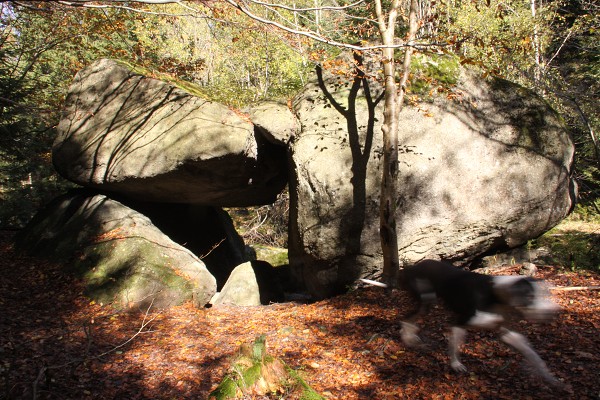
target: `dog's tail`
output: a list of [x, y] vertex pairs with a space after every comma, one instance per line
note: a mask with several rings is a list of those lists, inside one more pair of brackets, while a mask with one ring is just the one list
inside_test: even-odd
[[384, 283], [367, 279], [363, 279], [361, 278], [360, 280], [365, 283], [375, 286], [386, 288], [388, 287], [388, 285]]

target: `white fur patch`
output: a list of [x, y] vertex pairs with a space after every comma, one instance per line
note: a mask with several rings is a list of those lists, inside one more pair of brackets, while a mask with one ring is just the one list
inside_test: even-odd
[[475, 314], [467, 323], [467, 325], [482, 328], [497, 328], [499, 324], [500, 324], [505, 320], [501, 315], [477, 310]]
[[531, 346], [525, 337], [518, 333], [504, 329], [504, 333], [500, 339], [517, 350], [523, 355], [536, 372], [548, 382], [554, 384], [558, 384], [559, 382], [551, 373], [544, 362]]
[[535, 299], [534, 303], [527, 307], [519, 308], [526, 318], [533, 320], [542, 321], [547, 320], [553, 317], [560, 311], [560, 307], [558, 305], [548, 298], [542, 297], [540, 296]]
[[513, 284], [517, 281], [525, 278], [521, 277], [523, 276], [511, 275], [502, 275], [500, 276], [493, 276], [493, 282], [494, 286], [500, 287], [505, 286], [509, 286]]

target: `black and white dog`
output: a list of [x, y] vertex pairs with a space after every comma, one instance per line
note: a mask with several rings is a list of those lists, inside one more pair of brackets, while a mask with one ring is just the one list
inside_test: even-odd
[[[511, 346], [522, 354], [538, 374], [549, 383], [557, 385], [561, 383], [550, 373], [545, 363], [530, 345], [524, 336], [503, 326], [515, 313], [529, 320], [543, 321], [549, 319], [559, 311], [559, 307], [549, 299], [539, 282], [531, 278], [519, 276], [488, 276], [460, 269], [448, 263], [434, 260], [425, 260], [401, 270], [401, 282], [417, 301], [418, 307], [402, 320], [401, 337], [406, 346], [420, 345], [421, 341], [417, 334], [419, 329], [415, 322], [438, 298], [443, 302], [447, 309], [455, 314], [456, 318], [450, 332], [449, 345], [450, 367], [457, 372], [466, 372], [466, 367], [461, 363], [459, 355], [460, 348], [464, 343], [467, 327], [494, 329], [499, 331], [501, 340]], [[384, 283], [363, 279], [365, 283], [386, 287]]]

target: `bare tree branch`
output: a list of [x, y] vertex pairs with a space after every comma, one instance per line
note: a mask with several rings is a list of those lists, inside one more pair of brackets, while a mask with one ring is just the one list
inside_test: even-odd
[[312, 11], [339, 11], [351, 9], [365, 2], [364, 0], [360, 0], [354, 3], [344, 6], [324, 6], [305, 8], [297, 8], [284, 5], [280, 4], [276, 4], [264, 2], [257, 0], [249, 0], [254, 4], [275, 8], [280, 8], [286, 10], [295, 12]]
[[[177, 3], [183, 6], [183, 2], [179, 0], [135, 0], [131, 1], [127, 0], [107, 0], [107, 3], [140, 3], [157, 5]], [[57, 3], [61, 3], [73, 6], [92, 6], [90, 0], [73, 0], [69, 1], [63, 0], [56, 0]]]
[[[82, 7], [94, 9], [120, 9], [138, 13], [172, 16], [184, 16], [217, 19], [205, 14], [199, 9], [193, 7], [180, 0], [108, 0], [102, 4], [88, 0], [54, 0], [53, 3], [71, 7]], [[223, 0], [228, 4], [244, 14], [251, 19], [265, 25], [274, 27], [291, 34], [305, 37], [328, 45], [352, 50], [363, 51], [374, 50], [386, 48], [401, 48], [412, 47], [417, 49], [448, 46], [448, 43], [416, 43], [408, 44], [404, 42], [382, 45], [376, 45], [364, 46], [341, 42], [314, 31], [297, 28], [293, 22], [287, 21], [289, 25], [260, 16], [247, 7], [246, 3], [238, 0]], [[248, 0], [253, 4], [259, 5], [275, 12], [275, 7], [292, 11], [316, 11], [320, 10], [343, 11], [350, 9], [364, 3], [364, 0], [360, 0], [346, 6], [326, 6], [310, 8], [295, 8], [254, 0]], [[160, 12], [137, 8], [115, 3], [130, 4], [143, 4], [156, 5], [175, 4], [189, 11], [181, 14]], [[13, 3], [20, 6], [34, 9], [38, 11], [52, 11], [49, 9], [33, 8], [31, 4], [20, 1], [13, 1]], [[365, 18], [347, 16], [354, 19], [372, 21]], [[285, 20], [278, 12], [277, 14]]]
[[289, 33], [306, 37], [325, 44], [337, 47], [360, 51], [364, 51], [387, 48], [403, 48], [407, 46], [405, 43], [397, 44], [378, 45], [368, 46], [363, 46], [341, 42], [319, 34], [313, 31], [303, 30], [289, 27], [275, 21], [259, 16], [246, 7], [242, 2], [234, 0], [224, 0], [230, 5], [252, 19], [256, 21], [267, 25], [276, 27]]
[[[145, 0], [129, 1], [111, 0], [104, 4], [91, 4], [88, 0], [72, 1], [57, 0], [56, 3], [72, 7], [81, 7], [95, 9], [105, 9], [109, 8], [114, 9], [121, 9], [134, 12], [155, 15], [182, 16], [193, 16], [200, 11], [180, 1], [172, 0]], [[189, 11], [193, 14], [173, 14], [162, 12], [157, 12], [139, 9], [132, 6], [111, 4], [109, 3], [119, 3], [117, 2], [126, 3], [135, 3], [155, 5], [176, 4]]]

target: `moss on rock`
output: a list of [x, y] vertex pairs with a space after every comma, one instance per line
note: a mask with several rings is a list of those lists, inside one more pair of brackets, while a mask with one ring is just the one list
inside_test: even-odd
[[18, 247], [30, 253], [43, 257], [66, 262], [68, 268], [85, 281], [87, 294], [98, 302], [110, 303], [118, 307], [142, 307], [150, 305], [161, 308], [191, 300], [198, 307], [204, 307], [216, 291], [216, 280], [208, 271], [203, 262], [188, 250], [174, 242], [159, 230], [147, 217], [124, 205], [103, 195], [94, 194], [84, 190], [77, 190], [58, 198], [41, 211], [19, 235]]

